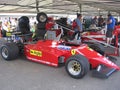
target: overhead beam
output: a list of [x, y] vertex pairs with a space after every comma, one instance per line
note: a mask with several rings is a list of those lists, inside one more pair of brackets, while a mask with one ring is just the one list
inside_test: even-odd
[[0, 5], [9, 6], [17, 6], [24, 7], [35, 8], [35, 6], [24, 5], [14, 4], [9, 4], [3, 3], [5, 4], [0, 4]]

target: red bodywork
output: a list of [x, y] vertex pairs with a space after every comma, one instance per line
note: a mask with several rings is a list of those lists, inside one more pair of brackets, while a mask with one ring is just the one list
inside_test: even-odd
[[120, 26], [115, 26], [115, 28], [114, 32], [113, 32], [116, 37], [117, 37], [116, 40], [116, 44], [115, 44], [117, 48], [118, 46], [118, 42], [119, 40], [118, 35], [120, 35]]
[[63, 63], [65, 63], [67, 59], [73, 55], [80, 54], [84, 56], [88, 59], [90, 64], [91, 64], [92, 68], [96, 68], [99, 64], [102, 64], [109, 67], [114, 68], [118, 70], [120, 69], [117, 65], [113, 63], [103, 56], [91, 49], [85, 44], [81, 44], [80, 46], [70, 46], [62, 45], [60, 41], [46, 40], [41, 40], [34, 44], [31, 44], [25, 45], [24, 52], [25, 50], [25, 54], [28, 59], [33, 61], [38, 62], [45, 64], [49, 64], [48, 65], [57, 67], [59, 64], [59, 59], [61, 56], [65, 58], [64, 59]]
[[87, 39], [87, 41], [92, 39], [89, 38], [91, 38], [101, 41], [106, 41], [106, 39], [105, 34], [103, 34], [99, 31], [97, 32], [83, 32], [82, 35], [82, 41], [86, 41]]

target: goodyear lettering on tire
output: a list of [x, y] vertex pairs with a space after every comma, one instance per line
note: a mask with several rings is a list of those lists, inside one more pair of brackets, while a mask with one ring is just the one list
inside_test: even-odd
[[42, 52], [41, 51], [33, 50], [31, 48], [30, 53], [32, 55], [42, 57]]

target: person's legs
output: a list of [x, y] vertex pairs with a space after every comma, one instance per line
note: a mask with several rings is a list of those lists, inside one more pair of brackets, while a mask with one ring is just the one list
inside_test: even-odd
[[78, 33], [78, 38], [76, 39], [80, 39], [80, 31], [76, 32]]
[[107, 45], [111, 44], [111, 38], [107, 37], [106, 44], [107, 42]]
[[78, 31], [75, 31], [72, 36], [72, 40], [75, 39], [76, 34], [77, 36]]
[[113, 30], [112, 29], [108, 29], [106, 33], [106, 42], [108, 45], [111, 44], [112, 40], [112, 32]]
[[110, 39], [109, 42], [111, 45], [112, 41], [112, 37], [110, 38], [108, 39]]

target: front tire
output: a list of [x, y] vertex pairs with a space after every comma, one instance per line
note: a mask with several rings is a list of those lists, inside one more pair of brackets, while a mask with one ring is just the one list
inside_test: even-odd
[[10, 60], [16, 59], [17, 58], [19, 54], [19, 50], [17, 45], [14, 43], [5, 43], [5, 44], [1, 46], [0, 51], [0, 55], [1, 53], [2, 58], [9, 61]]
[[105, 49], [103, 45], [99, 43], [94, 43], [96, 42], [92, 43], [87, 43], [88, 46], [94, 50], [102, 55], [106, 54], [105, 53]]
[[83, 56], [79, 54], [80, 55], [76, 55], [69, 57], [71, 58], [68, 58], [67, 62], [66, 60], [65, 68], [68, 74], [73, 78], [78, 79], [82, 78], [86, 75], [89, 70], [90, 66], [89, 65], [88, 59]]

